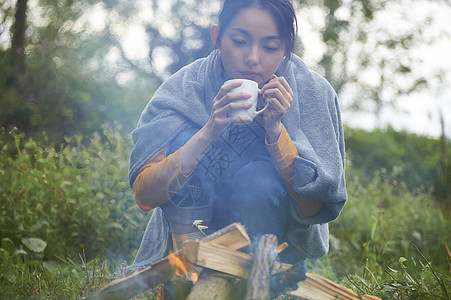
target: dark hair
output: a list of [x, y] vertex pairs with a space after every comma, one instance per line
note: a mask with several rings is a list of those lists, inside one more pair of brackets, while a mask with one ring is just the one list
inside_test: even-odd
[[282, 36], [282, 41], [284, 45], [287, 57], [289, 57], [294, 48], [297, 34], [297, 20], [293, 6], [290, 0], [224, 0], [223, 6], [219, 16], [219, 31], [216, 46], [219, 46], [223, 34], [225, 29], [234, 17], [244, 8], [255, 7], [266, 11], [272, 15], [276, 23], [279, 34]]

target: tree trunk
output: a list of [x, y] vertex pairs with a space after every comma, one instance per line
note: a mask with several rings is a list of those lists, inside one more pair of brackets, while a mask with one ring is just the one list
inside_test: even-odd
[[13, 62], [19, 74], [24, 74], [25, 70], [24, 54], [25, 44], [26, 18], [27, 0], [17, 0], [16, 6], [15, 19], [13, 27], [12, 41], [12, 45], [11, 49]]
[[443, 114], [441, 112], [440, 116], [441, 128], [441, 135], [440, 139], [441, 147], [440, 170], [439, 174], [440, 178], [440, 185], [438, 188], [439, 193], [446, 199], [450, 196], [449, 193], [450, 193], [449, 184], [450, 184], [449, 180], [447, 154], [446, 136], [445, 129], [445, 122]]

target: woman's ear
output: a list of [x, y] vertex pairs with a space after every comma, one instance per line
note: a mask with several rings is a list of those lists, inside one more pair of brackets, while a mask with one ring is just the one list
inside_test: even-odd
[[217, 24], [213, 24], [215, 25], [212, 25], [211, 30], [211, 36], [213, 41], [215, 45], [217, 45], [217, 41], [219, 33], [219, 26]]

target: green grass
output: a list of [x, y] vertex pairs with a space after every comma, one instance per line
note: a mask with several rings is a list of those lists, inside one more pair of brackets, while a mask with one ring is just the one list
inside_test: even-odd
[[56, 257], [53, 261], [44, 260], [28, 255], [17, 253], [9, 253], [5, 251], [1, 251], [0, 256], [2, 276], [0, 282], [0, 288], [5, 299], [22, 298], [61, 298], [65, 299], [78, 298], [90, 295], [116, 277], [122, 276], [121, 267], [115, 262], [109, 262], [114, 265], [108, 265], [107, 260], [95, 259], [88, 262], [81, 256], [77, 259], [73, 260], [69, 258], [63, 259]]
[[[18, 131], [1, 133], [0, 172], [2, 179], [0, 186], [0, 289], [5, 298], [81, 298], [90, 295], [112, 280], [124, 275], [125, 266], [129, 264], [136, 253], [148, 216], [140, 211], [134, 203], [132, 194], [127, 182], [128, 161], [131, 142], [112, 129], [104, 128], [103, 132], [93, 135], [88, 143], [82, 143], [81, 137], [68, 138], [63, 146], [48, 147], [44, 133], [40, 142], [25, 137]], [[400, 167], [378, 170], [370, 180], [353, 176], [352, 166], [348, 171], [349, 200], [338, 220], [330, 224], [331, 245], [329, 254], [320, 260], [309, 263], [310, 271], [318, 273], [361, 294], [371, 294], [387, 299], [450, 299], [451, 291], [450, 217], [444, 202], [435, 200], [432, 188], [413, 190], [399, 180]], [[156, 291], [150, 290], [140, 296], [152, 299]]]
[[419, 190], [411, 192], [405, 184], [396, 180], [396, 170], [377, 172], [371, 183], [363, 186], [357, 178], [348, 181], [349, 199], [339, 219], [330, 225], [331, 235], [331, 250], [325, 258], [313, 264], [314, 270], [353, 289], [357, 292], [375, 295], [388, 299], [450, 299], [451, 293], [451, 257], [448, 247], [451, 240], [451, 222], [445, 215], [444, 210], [434, 200], [430, 191]]

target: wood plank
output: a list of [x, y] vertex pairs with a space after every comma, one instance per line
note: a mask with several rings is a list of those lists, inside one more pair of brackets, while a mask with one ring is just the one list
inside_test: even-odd
[[[248, 278], [249, 271], [252, 265], [253, 257], [252, 255], [238, 251], [232, 250], [228, 248], [218, 245], [195, 240], [188, 240], [183, 243], [183, 252], [187, 260], [196, 265], [225, 273], [243, 278]], [[283, 263], [276, 261], [273, 266], [273, 274], [287, 270], [292, 266], [289, 264]]]
[[284, 242], [278, 246], [277, 249], [277, 253], [281, 253], [283, 251], [287, 248], [288, 248], [288, 243], [286, 242]]
[[250, 239], [245, 228], [242, 224], [238, 223], [233, 223], [228, 226], [223, 228], [212, 234], [200, 240], [207, 243], [220, 245], [229, 249], [234, 250], [238, 250], [250, 245]]
[[188, 240], [183, 243], [183, 251], [187, 260], [194, 264], [211, 269], [244, 278], [247, 278], [252, 262], [252, 256], [245, 253], [229, 249], [220, 245], [193, 240]]

